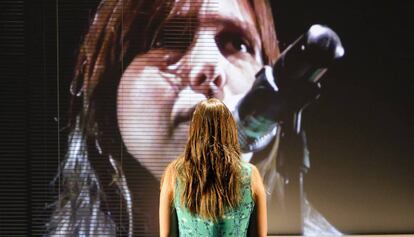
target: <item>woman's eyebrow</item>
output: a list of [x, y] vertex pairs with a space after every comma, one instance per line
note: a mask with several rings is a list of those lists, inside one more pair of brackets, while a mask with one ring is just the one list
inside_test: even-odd
[[177, 24], [177, 26], [183, 26], [180, 24], [190, 23], [194, 23], [195, 26], [201, 24], [205, 26], [226, 26], [226, 27], [238, 29], [238, 31], [242, 31], [249, 35], [254, 35], [253, 31], [258, 34], [255, 24], [250, 24], [246, 21], [243, 21], [235, 17], [227, 17], [212, 13], [208, 13], [198, 12], [197, 14], [193, 12], [188, 12], [190, 13], [179, 15], [173, 15], [167, 18], [163, 25]]
[[196, 17], [192, 17], [184, 15], [174, 15], [174, 16], [167, 18], [163, 24], [163, 28], [173, 27], [177, 30], [179, 30], [183, 28], [183, 26], [188, 28], [189, 24], [194, 23], [194, 27], [198, 25], [199, 23], [199, 19]]
[[231, 32], [240, 33], [253, 43], [260, 45], [260, 39], [259, 34], [254, 24], [250, 24], [246, 21], [243, 21], [237, 18], [224, 17], [215, 15], [207, 15], [201, 18], [200, 19], [200, 25], [215, 26], [227, 30]]
[[165, 20], [159, 30], [159, 35], [164, 43], [164, 44], [170, 44], [170, 47], [181, 47], [186, 48], [187, 46], [192, 40], [197, 29], [199, 25], [198, 20], [195, 16], [191, 17], [188, 15], [173, 15]]
[[[175, 15], [171, 16], [164, 22], [163, 27], [164, 34], [171, 36], [178, 34], [188, 34], [189, 31], [195, 33], [198, 27], [216, 27], [220, 29], [239, 34], [243, 36], [250, 42], [254, 45], [260, 48], [261, 46], [260, 37], [255, 25], [246, 21], [243, 21], [235, 17], [231, 17], [221, 16], [217, 14], [207, 14], [200, 13], [196, 15], [194, 14]], [[177, 39], [176, 36], [171, 38]]]

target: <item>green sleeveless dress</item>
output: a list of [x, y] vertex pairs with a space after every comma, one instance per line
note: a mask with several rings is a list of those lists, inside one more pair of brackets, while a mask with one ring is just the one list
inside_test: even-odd
[[240, 205], [236, 208], [227, 210], [222, 218], [215, 222], [201, 218], [201, 217], [192, 215], [187, 208], [181, 206], [180, 199], [180, 185], [178, 181], [176, 183], [174, 201], [174, 206], [176, 210], [178, 222], [179, 237], [240, 237], [247, 236], [247, 232], [250, 218], [254, 207], [254, 203], [251, 190], [251, 171], [252, 169], [250, 163], [242, 162], [242, 181], [241, 191], [242, 197]]

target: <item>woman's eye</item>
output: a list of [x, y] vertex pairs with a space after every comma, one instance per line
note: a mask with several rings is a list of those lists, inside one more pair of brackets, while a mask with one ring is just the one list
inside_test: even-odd
[[253, 49], [250, 45], [247, 40], [244, 40], [241, 36], [236, 34], [237, 35], [226, 33], [222, 34], [219, 34], [216, 38], [216, 42], [220, 50], [223, 55], [227, 56], [235, 54], [242, 53], [254, 54], [254, 50]]
[[228, 51], [232, 51], [244, 53], [249, 53], [249, 46], [241, 40], [239, 39], [235, 39], [235, 40], [227, 42], [225, 46], [225, 47]]
[[248, 52], [248, 46], [244, 44], [241, 44], [240, 47], [239, 51], [246, 53]]

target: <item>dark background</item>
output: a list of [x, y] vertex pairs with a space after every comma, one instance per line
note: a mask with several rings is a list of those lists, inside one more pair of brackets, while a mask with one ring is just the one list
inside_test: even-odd
[[[272, 1], [280, 47], [284, 48], [315, 23], [328, 25], [338, 33], [346, 50], [345, 57], [331, 67], [323, 82], [322, 96], [304, 112], [304, 127], [307, 133], [311, 158], [311, 168], [305, 179], [307, 196], [313, 205], [338, 229], [348, 234], [414, 233], [413, 177], [414, 125], [414, 92], [414, 80], [411, 72], [414, 68], [412, 25], [413, 8], [408, 1], [389, 1], [385, 4], [374, 1], [291, 1]], [[24, 1], [0, 1], [0, 53], [1, 57], [0, 72], [1, 111], [0, 154], [0, 235], [42, 235], [57, 193], [52, 183], [60, 160], [64, 158], [67, 134], [65, 129], [70, 80], [77, 48], [99, 1], [83, 0], [68, 0], [52, 1], [40, 0]]]

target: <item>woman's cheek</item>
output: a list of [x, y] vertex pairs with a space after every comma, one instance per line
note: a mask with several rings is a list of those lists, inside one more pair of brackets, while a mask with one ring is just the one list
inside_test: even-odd
[[151, 170], [150, 167], [157, 159], [165, 144], [169, 139], [168, 134], [170, 123], [170, 115], [177, 93], [165, 79], [161, 76], [157, 67], [149, 67], [137, 72], [136, 69], [126, 70], [121, 80], [118, 91], [117, 108], [118, 120], [122, 138], [129, 153], [135, 157], [140, 163]]
[[226, 68], [227, 82], [226, 89], [235, 95], [246, 94], [253, 84], [255, 80], [255, 76], [260, 69], [261, 69], [262, 65], [253, 60], [233, 60], [229, 67]]

